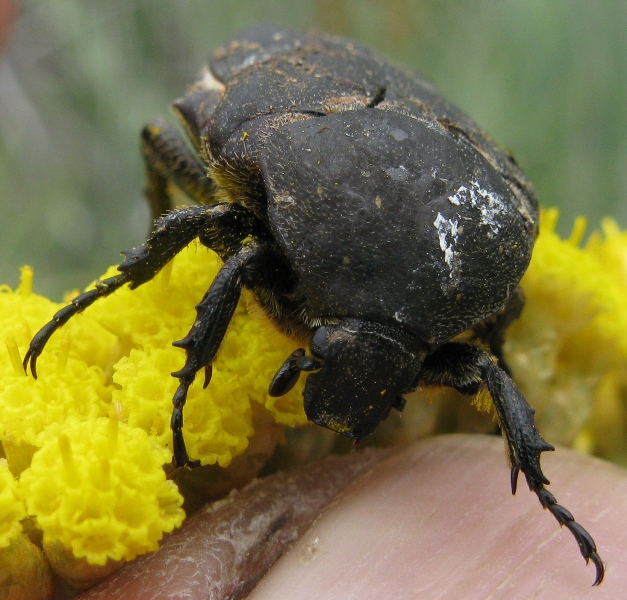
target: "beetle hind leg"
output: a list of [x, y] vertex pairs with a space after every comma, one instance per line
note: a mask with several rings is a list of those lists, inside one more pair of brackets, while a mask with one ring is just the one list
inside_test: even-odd
[[485, 350], [472, 344], [464, 343], [448, 343], [439, 348], [425, 359], [421, 373], [414, 386], [445, 385], [469, 395], [475, 394], [486, 385], [490, 393], [502, 432], [507, 443], [511, 472], [511, 485], [512, 493], [516, 492], [518, 476], [521, 471], [524, 475], [530, 490], [536, 494], [542, 506], [550, 512], [562, 526], [566, 526], [574, 537], [586, 562], [592, 561], [596, 569], [594, 585], [600, 584], [603, 579], [605, 569], [593, 539], [587, 531], [576, 522], [572, 514], [557, 502], [555, 498], [544, 486], [550, 484], [541, 469], [540, 456], [542, 452], [555, 450], [538, 433], [534, 420], [534, 410], [506, 372], [497, 365], [497, 359]]

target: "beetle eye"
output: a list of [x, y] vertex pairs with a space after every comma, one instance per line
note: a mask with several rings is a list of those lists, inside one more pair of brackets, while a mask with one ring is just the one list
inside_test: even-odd
[[310, 345], [311, 352], [316, 356], [323, 358], [327, 354], [329, 346], [328, 335], [328, 330], [326, 326], [322, 326], [317, 329], [312, 338]]

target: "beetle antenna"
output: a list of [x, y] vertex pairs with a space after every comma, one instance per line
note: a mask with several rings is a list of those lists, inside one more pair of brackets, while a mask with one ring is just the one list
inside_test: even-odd
[[285, 361], [281, 366], [273, 378], [269, 386], [269, 395], [273, 397], [279, 397], [284, 395], [290, 391], [295, 385], [302, 371], [311, 371], [316, 370], [322, 367], [322, 363], [318, 360], [305, 355], [305, 350], [302, 348], [297, 348]]

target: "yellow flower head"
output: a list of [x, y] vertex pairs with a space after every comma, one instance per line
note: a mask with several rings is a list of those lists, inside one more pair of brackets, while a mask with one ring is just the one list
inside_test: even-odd
[[86, 558], [90, 564], [103, 565], [108, 560], [131, 560], [139, 554], [155, 550], [163, 534], [179, 526], [183, 522], [182, 498], [174, 484], [166, 480], [162, 465], [170, 459], [168, 453], [152, 441], [143, 430], [119, 423], [115, 417], [68, 423], [63, 433], [49, 439], [34, 455], [31, 466], [21, 474], [19, 493], [24, 500], [29, 514], [36, 515], [38, 525], [44, 533], [44, 543], [58, 542], [71, 549], [77, 558]]
[[[0, 438], [13, 474], [21, 474], [20, 493], [49, 543], [58, 543], [93, 565], [101, 565], [108, 560], [125, 560], [156, 548], [159, 538], [182, 522], [181, 499], [174, 484], [165, 480], [163, 465], [171, 461], [171, 401], [178, 382], [169, 374], [183, 367], [186, 352], [171, 345], [186, 335], [195, 317], [194, 305], [202, 298], [221, 265], [216, 255], [193, 243], [153, 280], [133, 291], [124, 287], [71, 320], [51, 338], [39, 360], [37, 381], [24, 373], [20, 362], [34, 333], [62, 306], [32, 293], [32, 269], [24, 268], [19, 289], [0, 288], [0, 322], [7, 348], [0, 355]], [[266, 388], [274, 373], [295, 347], [265, 322], [249, 316], [244, 298], [238, 307], [213, 368], [211, 384], [203, 390], [202, 374], [191, 388], [186, 406], [184, 434], [191, 456], [207, 464], [229, 465], [233, 458], [245, 451], [254, 432], [253, 417], [263, 409], [279, 423], [293, 425], [305, 422], [300, 386], [281, 399], [270, 399]], [[115, 423], [117, 434], [112, 437], [111, 423]], [[104, 278], [117, 272], [112, 267]]]
[[[100, 366], [87, 364], [77, 353], [87, 349], [85, 342], [73, 349], [69, 337], [78, 331], [76, 325], [69, 326], [66, 332], [51, 340], [49, 359], [38, 380], [27, 377], [22, 367], [18, 348], [26, 348], [33, 333], [61, 306], [31, 292], [32, 269], [23, 268], [21, 284], [14, 293], [7, 285], [0, 288], [0, 329], [3, 333], [4, 351], [0, 350], [0, 436], [11, 468], [16, 475], [27, 466], [35, 449], [42, 445], [46, 437], [61, 430], [67, 418], [91, 419], [108, 414], [111, 394]], [[100, 361], [114, 338], [95, 323], [91, 322], [90, 329], [93, 333], [88, 342], [91, 355]]]
[[594, 232], [586, 245], [581, 244], [586, 228], [585, 218], [578, 218], [569, 239], [561, 239], [555, 231], [558, 215], [556, 209], [542, 211], [541, 232], [535, 246], [531, 263], [521, 283], [527, 300], [521, 318], [510, 327], [506, 349], [506, 357], [523, 392], [536, 410], [536, 417], [543, 435], [553, 443], [575, 445], [591, 451], [607, 434], [591, 426], [600, 410], [599, 397], [612, 398], [614, 409], [610, 412], [618, 419], [616, 427], [626, 431], [620, 388], [623, 384], [627, 354], [627, 339], [624, 334], [627, 329], [627, 237], [609, 220], [604, 223], [603, 232]]

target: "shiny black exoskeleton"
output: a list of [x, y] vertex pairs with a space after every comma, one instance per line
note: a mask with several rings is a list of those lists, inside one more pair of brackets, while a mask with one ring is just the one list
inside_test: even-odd
[[[305, 411], [313, 422], [357, 439], [371, 433], [392, 409], [403, 410], [403, 395], [419, 387], [445, 385], [470, 395], [487, 386], [509, 449], [513, 493], [521, 471], [544, 507], [572, 532], [585, 559], [596, 563], [596, 585], [603, 579], [604, 567], [591, 537], [543, 486], [549, 483], [540, 468], [540, 453], [553, 448], [536, 431], [532, 410], [507, 373], [501, 351], [505, 329], [523, 307], [518, 284], [529, 263], [538, 225], [538, 207], [532, 188], [512, 158], [498, 149], [472, 121], [417, 75], [398, 69], [371, 51], [345, 40], [257, 26], [244, 32], [216, 54], [196, 84], [174, 107], [191, 144], [174, 127], [159, 119], [149, 124], [141, 135], [147, 170], [147, 195], [157, 222], [148, 242], [126, 253], [118, 275], [98, 283], [95, 289], [78, 296], [34, 337], [24, 363], [36, 376], [36, 361], [50, 336], [71, 317], [126, 283], [133, 289], [149, 280], [194, 238], [218, 253], [225, 263], [198, 307], [198, 316], [188, 336], [174, 344], [186, 350], [186, 365], [173, 375], [180, 380], [172, 418], [174, 465], [193, 465], [184, 446], [182, 412], [188, 389], [199, 370], [206, 369], [206, 379], [244, 286], [249, 289], [277, 327], [304, 345], [287, 358], [270, 384], [270, 394], [282, 395], [292, 388], [302, 371], [309, 372], [304, 392]], [[174, 209], [170, 195], [172, 183], [198, 204]], [[450, 341], [467, 330], [466, 341]]]

